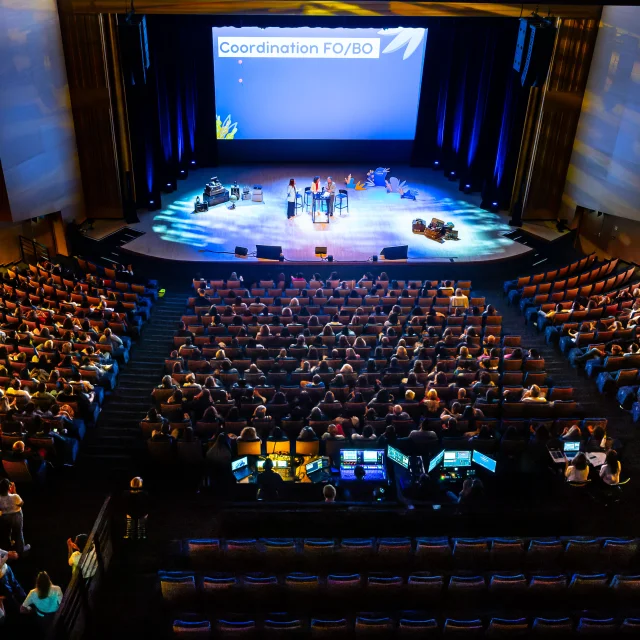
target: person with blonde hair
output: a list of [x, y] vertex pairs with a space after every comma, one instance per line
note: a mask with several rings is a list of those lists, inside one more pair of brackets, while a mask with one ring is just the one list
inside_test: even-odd
[[438, 395], [437, 390], [432, 388], [428, 390], [426, 396], [422, 399], [421, 404], [424, 406], [427, 413], [435, 417], [435, 414], [439, 411], [440, 401]]
[[143, 488], [143, 481], [141, 477], [137, 476], [130, 481], [130, 489], [124, 493], [124, 509], [126, 516], [126, 527], [124, 539], [133, 540], [142, 540], [146, 539], [146, 531], [149, 508], [149, 498], [148, 494]]
[[323, 491], [324, 503], [333, 503], [336, 501], [336, 497], [337, 493], [335, 488], [332, 484], [328, 484], [324, 486]]

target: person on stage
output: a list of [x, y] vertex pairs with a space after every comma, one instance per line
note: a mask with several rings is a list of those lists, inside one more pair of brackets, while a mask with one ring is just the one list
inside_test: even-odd
[[312, 195], [312, 212], [316, 212], [316, 203], [317, 199], [321, 196], [323, 189], [320, 183], [320, 176], [315, 176], [313, 180], [310, 188]]
[[290, 219], [295, 217], [295, 209], [297, 194], [295, 179], [291, 177], [287, 190], [287, 218]]
[[327, 204], [327, 212], [329, 216], [333, 217], [334, 206], [335, 200], [336, 190], [336, 186], [332, 179], [330, 175], [327, 179], [327, 184], [325, 188], [326, 192], [330, 195]]

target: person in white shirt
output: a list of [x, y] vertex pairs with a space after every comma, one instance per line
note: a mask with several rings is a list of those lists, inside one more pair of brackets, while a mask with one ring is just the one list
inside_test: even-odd
[[[89, 537], [85, 534], [80, 534], [73, 540], [67, 539], [68, 563], [75, 574], [79, 569], [79, 564]], [[97, 559], [94, 547], [88, 552], [86, 561], [82, 568], [82, 575], [85, 580], [94, 576], [97, 570]]]
[[31, 545], [25, 545], [23, 533], [23, 516], [22, 507], [24, 503], [20, 496], [16, 493], [15, 484], [4, 477], [0, 482], [0, 524], [5, 532], [7, 532], [9, 539], [14, 541], [15, 550], [21, 556], [25, 551], [29, 551]]
[[40, 618], [44, 618], [53, 614], [58, 610], [63, 596], [62, 591], [60, 587], [52, 584], [51, 580], [48, 574], [43, 571], [37, 575], [35, 588], [29, 592], [21, 607], [21, 613], [26, 614], [34, 614]]
[[585, 482], [588, 480], [589, 472], [589, 468], [587, 458], [583, 452], [579, 452], [572, 461], [571, 464], [567, 461], [565, 469], [565, 477], [568, 482]]
[[612, 449], [606, 454], [605, 464], [601, 467], [599, 475], [604, 483], [610, 486], [614, 486], [620, 483], [621, 464], [619, 461], [617, 452]]
[[291, 219], [295, 217], [295, 207], [297, 195], [297, 191], [295, 182], [295, 178], [291, 178], [287, 190], [287, 218]]
[[312, 182], [310, 189], [312, 196], [312, 212], [316, 212], [317, 200], [321, 195], [323, 191], [323, 187], [320, 183], [320, 176], [315, 176]]

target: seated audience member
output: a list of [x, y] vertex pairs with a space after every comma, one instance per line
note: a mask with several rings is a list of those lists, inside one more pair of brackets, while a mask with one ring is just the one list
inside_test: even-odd
[[463, 309], [467, 309], [469, 306], [469, 300], [467, 296], [463, 294], [462, 290], [459, 288], [455, 290], [455, 294], [449, 298], [449, 303], [452, 310], [460, 308]]
[[522, 397], [522, 402], [535, 403], [546, 403], [547, 399], [542, 395], [539, 386], [534, 384], [529, 390], [525, 390]]
[[599, 475], [601, 479], [606, 485], [615, 486], [620, 483], [621, 465], [616, 451], [611, 448], [606, 455], [605, 463], [600, 469]]
[[244, 442], [256, 442], [260, 441], [255, 428], [251, 426], [248, 426], [243, 428], [240, 434], [237, 439]]
[[384, 432], [378, 439], [378, 445], [386, 449], [386, 446], [390, 444], [394, 446], [398, 439], [398, 438], [395, 426], [393, 425], [387, 425]]
[[373, 498], [373, 487], [365, 480], [366, 476], [366, 470], [360, 465], [356, 465], [354, 472], [355, 480], [345, 483], [345, 488], [344, 493], [345, 497], [348, 501], [361, 502], [371, 502]]
[[54, 613], [58, 610], [63, 596], [61, 588], [53, 584], [47, 572], [43, 571], [36, 576], [35, 588], [30, 591], [21, 606], [20, 612], [28, 615], [34, 615], [39, 619], [46, 620], [50, 620]]
[[258, 493], [258, 499], [263, 500], [277, 500], [279, 497], [279, 491], [283, 483], [282, 477], [277, 473], [273, 471], [274, 464], [272, 458], [267, 458], [264, 462], [263, 471], [259, 473], [257, 477]]
[[372, 441], [377, 439], [373, 427], [370, 425], [365, 425], [363, 429], [361, 434], [355, 433], [352, 434], [352, 441]]
[[324, 486], [323, 491], [324, 503], [333, 503], [336, 501], [336, 497], [337, 493], [335, 488], [332, 484], [328, 484]]
[[302, 442], [309, 442], [313, 441], [318, 440], [317, 434], [315, 432], [313, 428], [309, 426], [304, 426], [301, 430], [296, 439]]
[[345, 440], [345, 436], [339, 432], [337, 424], [330, 424], [327, 428], [327, 430], [321, 437], [322, 440]]
[[412, 430], [409, 434], [409, 439], [413, 441], [418, 443], [423, 442], [430, 442], [437, 441], [438, 437], [436, 433], [428, 428], [428, 424], [426, 420], [422, 420], [417, 430]]
[[586, 482], [589, 475], [589, 468], [587, 458], [583, 452], [579, 452], [570, 463], [567, 460], [565, 467], [565, 477], [568, 482]]

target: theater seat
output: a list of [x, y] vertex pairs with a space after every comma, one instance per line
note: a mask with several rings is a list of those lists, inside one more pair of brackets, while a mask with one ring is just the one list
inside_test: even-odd
[[613, 618], [597, 619], [581, 617], [576, 628], [576, 635], [579, 637], [587, 636], [612, 637], [616, 634], [617, 626]]
[[439, 636], [439, 629], [437, 621], [434, 619], [418, 615], [411, 612], [404, 612], [399, 619], [396, 634], [396, 638], [417, 638], [421, 639], [428, 638], [433, 638]]
[[489, 623], [485, 636], [491, 638], [513, 638], [524, 637], [528, 635], [528, 623], [526, 618], [510, 619], [496, 618], [492, 618]]
[[448, 538], [416, 538], [416, 542], [415, 557], [417, 565], [426, 568], [444, 568], [450, 565], [452, 555], [452, 551]]
[[414, 572], [407, 577], [407, 588], [406, 592], [407, 598], [410, 602], [415, 602], [420, 604], [436, 602], [442, 597], [444, 588], [444, 580], [442, 576], [438, 575], [432, 575], [428, 572]]
[[410, 538], [380, 538], [378, 541], [377, 550], [378, 560], [383, 563], [397, 565], [398, 563], [403, 564], [409, 562], [412, 552], [412, 542]]
[[310, 629], [312, 638], [324, 638], [331, 639], [337, 637], [343, 637], [347, 635], [349, 628], [347, 620], [344, 618], [328, 619], [321, 619], [315, 618], [311, 620]]
[[242, 619], [234, 620], [218, 619], [215, 625], [215, 636], [222, 638], [243, 638], [254, 637], [256, 634], [256, 622], [251, 619]]
[[532, 625], [532, 636], [538, 638], [567, 638], [571, 636], [573, 629], [573, 624], [571, 618], [563, 618], [553, 619], [536, 617]]
[[632, 566], [638, 555], [638, 539], [632, 539], [627, 540], [621, 539], [606, 539], [603, 545], [601, 553], [604, 568], [616, 570], [624, 570]]
[[524, 556], [524, 541], [521, 539], [493, 539], [490, 545], [490, 557], [492, 567], [501, 569], [510, 568], [516, 569], [520, 567]]
[[174, 620], [173, 625], [173, 633], [176, 638], [195, 640], [203, 640], [211, 637], [211, 624], [209, 620], [193, 621]]
[[619, 633], [624, 636], [640, 637], [640, 618], [625, 618], [621, 624], [620, 628]]
[[369, 614], [362, 613], [356, 616], [355, 623], [355, 633], [356, 637], [361, 637], [365, 638], [374, 636], [379, 637], [388, 636], [393, 633], [394, 624], [391, 618], [383, 615]]
[[470, 568], [483, 568], [487, 566], [489, 561], [489, 550], [488, 541], [483, 539], [454, 539], [453, 555], [454, 563], [457, 567]]
[[192, 574], [186, 574], [182, 572], [160, 572], [159, 576], [160, 580], [161, 593], [164, 601], [170, 605], [173, 606], [194, 601], [196, 597], [196, 589], [195, 576]]
[[192, 539], [185, 542], [185, 551], [191, 565], [194, 566], [204, 567], [211, 566], [211, 563], [217, 560], [220, 555], [220, 541], [217, 539]]
[[469, 638], [480, 637], [483, 633], [483, 627], [480, 619], [466, 620], [458, 620], [449, 618], [445, 620], [443, 631], [443, 637], [450, 638]]
[[530, 542], [526, 558], [527, 564], [534, 568], [546, 568], [556, 566], [560, 560], [564, 552], [564, 545], [558, 540], [534, 540]]
[[285, 614], [267, 614], [263, 624], [263, 637], [269, 638], [294, 637], [300, 637], [305, 630], [306, 625], [297, 616], [289, 616]]

